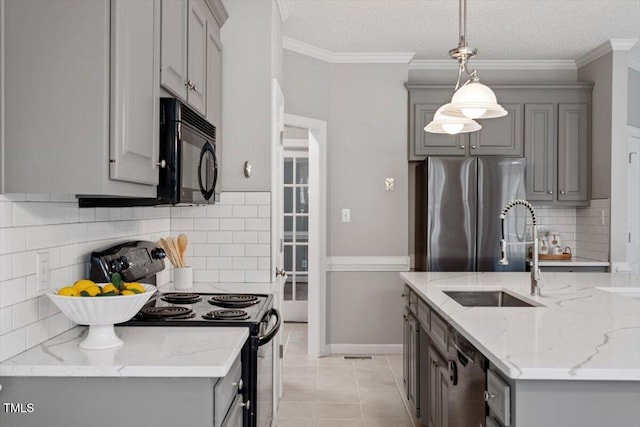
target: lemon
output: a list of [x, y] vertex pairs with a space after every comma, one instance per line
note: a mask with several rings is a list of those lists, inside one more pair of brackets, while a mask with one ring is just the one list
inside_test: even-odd
[[87, 288], [91, 286], [95, 286], [97, 284], [96, 283], [90, 280], [86, 279], [83, 279], [76, 281], [73, 286], [77, 291], [79, 293]]
[[144, 286], [137, 282], [130, 282], [132, 283], [128, 283], [124, 286], [129, 290], [136, 290], [140, 292], [138, 293], [143, 293], [146, 291], [145, 290]]
[[128, 290], [123, 290], [121, 293], [121, 295], [135, 295], [136, 293], [132, 291], [127, 289]]
[[82, 291], [80, 293], [81, 296], [89, 296], [93, 297], [102, 292], [98, 285], [92, 285], [94, 286], [90, 286]]
[[113, 292], [118, 293], [118, 289], [111, 283], [108, 284], [103, 286], [102, 289], [102, 293], [106, 293]]
[[73, 287], [63, 287], [58, 291], [57, 295], [68, 296], [74, 296], [74, 297], [79, 295], [79, 292]]

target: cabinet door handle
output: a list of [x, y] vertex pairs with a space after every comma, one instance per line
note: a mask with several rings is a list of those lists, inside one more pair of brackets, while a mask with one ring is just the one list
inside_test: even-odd
[[461, 145], [460, 148], [461, 149], [465, 149], [465, 145]]
[[238, 383], [232, 383], [233, 386], [237, 386], [238, 391], [242, 391], [244, 386], [243, 381], [241, 378]]
[[186, 80], [188, 81], [185, 81], [184, 85], [190, 88], [193, 86], [193, 82], [190, 80]]
[[565, 192], [566, 191], [562, 190], [561, 189], [560, 194], [565, 194]]
[[489, 400], [493, 399], [495, 396], [496, 395], [485, 390], [483, 394], [483, 395], [485, 402], [489, 402]]
[[250, 408], [250, 400], [246, 400], [248, 401], [245, 403], [241, 403], [240, 406], [244, 406], [246, 410], [249, 410]]
[[477, 148], [476, 145], [471, 145], [473, 146], [470, 148], [475, 149]]
[[163, 159], [161, 160], [160, 161], [156, 163], [156, 165], [163, 169], [166, 167], [166, 161]]
[[552, 190], [548, 190], [548, 194], [551, 194], [549, 195], [553, 194], [553, 191]]

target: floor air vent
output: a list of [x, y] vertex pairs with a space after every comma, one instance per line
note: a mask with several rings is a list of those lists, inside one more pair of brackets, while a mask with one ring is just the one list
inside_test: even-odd
[[344, 359], [347, 360], [372, 360], [373, 358], [373, 356], [344, 356]]

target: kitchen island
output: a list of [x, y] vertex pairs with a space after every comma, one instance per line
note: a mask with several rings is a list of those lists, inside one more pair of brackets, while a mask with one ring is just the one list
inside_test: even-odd
[[3, 427], [24, 426], [82, 425], [101, 426], [173, 426], [177, 425], [206, 426], [219, 425], [227, 412], [231, 415], [235, 407], [241, 407], [242, 401], [237, 386], [241, 371], [240, 353], [249, 335], [248, 328], [150, 327], [117, 327], [116, 332], [125, 342], [121, 348], [109, 350], [81, 350], [78, 345], [84, 338], [87, 327], [76, 327], [38, 346], [0, 363], [0, 381], [2, 402], [11, 403], [0, 411], [0, 423]]
[[[489, 371], [495, 372], [510, 388], [507, 398], [510, 404], [510, 425], [518, 427], [541, 426], [590, 426], [613, 425], [640, 426], [640, 299], [600, 289], [640, 288], [640, 277], [628, 274], [590, 273], [542, 273], [542, 296], [530, 297], [530, 275], [525, 273], [401, 272], [401, 277], [429, 308], [472, 344], [489, 360]], [[531, 307], [464, 307], [443, 292], [457, 290], [503, 290], [535, 305]], [[488, 422], [499, 423], [492, 418]]]

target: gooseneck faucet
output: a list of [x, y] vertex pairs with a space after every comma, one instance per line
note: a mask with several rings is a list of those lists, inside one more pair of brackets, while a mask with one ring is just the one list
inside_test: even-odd
[[[535, 212], [533, 207], [527, 200], [517, 199], [510, 202], [505, 206], [500, 215], [501, 225], [500, 256], [499, 265], [508, 265], [507, 252], [507, 246], [514, 244], [528, 244], [533, 243], [533, 248], [532, 252], [533, 264], [531, 267], [531, 290], [530, 294], [533, 296], [540, 296], [540, 286], [541, 282], [538, 257], [538, 247], [537, 222]], [[511, 208], [518, 205], [525, 206], [531, 214], [532, 220], [532, 235], [533, 241], [508, 243], [505, 238], [505, 219], [508, 212]]]

